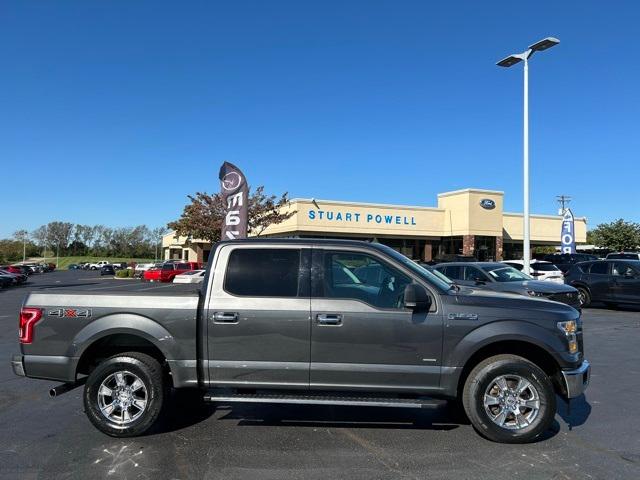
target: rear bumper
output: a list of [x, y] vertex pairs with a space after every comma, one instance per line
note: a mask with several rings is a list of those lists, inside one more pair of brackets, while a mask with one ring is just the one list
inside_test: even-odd
[[566, 391], [566, 397], [570, 399], [578, 397], [586, 390], [590, 380], [591, 367], [588, 361], [584, 360], [582, 364], [577, 369], [571, 370], [563, 370], [561, 371]]
[[14, 355], [11, 362], [13, 371], [15, 375], [36, 378], [54, 380], [65, 382], [75, 381], [78, 358], [74, 357], [58, 356], [24, 355]]
[[26, 376], [24, 368], [23, 360], [23, 356], [21, 355], [13, 355], [11, 363], [13, 372], [15, 375], [22, 376]]

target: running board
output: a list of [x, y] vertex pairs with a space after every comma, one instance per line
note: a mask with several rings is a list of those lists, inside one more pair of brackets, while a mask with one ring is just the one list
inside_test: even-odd
[[438, 406], [442, 403], [430, 398], [403, 398], [361, 395], [342, 395], [337, 393], [332, 395], [308, 393], [302, 394], [267, 393], [207, 393], [204, 397], [205, 402], [224, 403], [257, 403], [280, 404], [301, 404], [347, 406], [397, 407], [406, 408], [430, 408]]

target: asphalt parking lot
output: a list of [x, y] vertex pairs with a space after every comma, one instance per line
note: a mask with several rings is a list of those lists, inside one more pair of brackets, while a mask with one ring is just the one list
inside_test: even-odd
[[65, 271], [33, 276], [26, 286], [0, 290], [0, 479], [27, 478], [66, 479], [106, 478], [121, 479], [286, 479], [471, 478], [511, 479], [516, 478], [625, 478], [640, 479], [640, 311], [591, 308], [584, 311], [586, 356], [594, 366], [588, 394], [573, 402], [570, 415], [562, 401], [554, 426], [539, 443], [518, 446], [496, 444], [480, 438], [469, 425], [457, 421], [444, 405], [424, 410], [372, 408], [244, 405], [229, 407], [197, 404], [187, 393], [173, 395], [173, 408], [158, 434], [123, 440], [108, 437], [92, 427], [83, 412], [80, 388], [51, 400], [47, 393], [53, 382], [14, 377], [10, 367], [11, 354], [19, 352], [17, 340], [17, 313], [25, 295], [32, 289], [54, 288], [61, 290], [113, 290], [194, 288], [188, 285], [153, 284], [99, 277], [97, 272]]

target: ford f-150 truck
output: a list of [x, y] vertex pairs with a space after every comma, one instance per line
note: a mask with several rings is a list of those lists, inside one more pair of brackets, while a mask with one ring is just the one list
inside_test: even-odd
[[17, 375], [65, 382], [52, 390], [52, 396], [84, 383], [84, 410], [95, 427], [115, 437], [140, 435], [157, 422], [171, 388], [199, 388], [205, 401], [421, 407], [433, 403], [433, 398], [448, 399], [461, 406], [475, 428], [485, 437], [500, 442], [520, 443], [535, 440], [550, 426], [556, 412], [556, 392], [567, 399], [581, 395], [589, 381], [590, 367], [583, 354], [581, 313], [568, 305], [543, 299], [457, 286], [384, 245], [351, 241], [303, 239], [228, 240], [214, 246], [200, 292], [176, 292], [84, 293], [33, 292], [27, 296], [20, 314], [19, 335], [22, 353], [11, 361]]

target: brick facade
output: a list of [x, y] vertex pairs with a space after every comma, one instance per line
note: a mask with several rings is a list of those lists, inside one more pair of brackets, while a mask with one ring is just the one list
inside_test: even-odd
[[462, 254], [465, 255], [472, 255], [472, 257], [475, 253], [475, 236], [473, 235], [463, 235], [463, 249]]
[[496, 257], [496, 261], [502, 261], [503, 259], [503, 237], [496, 237], [496, 243], [495, 247]]

